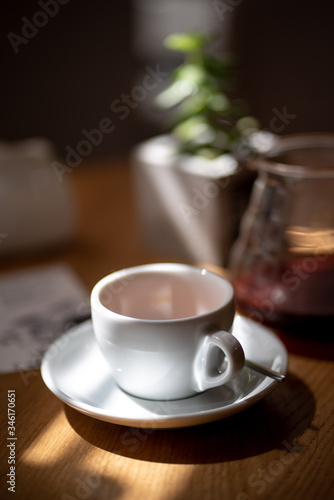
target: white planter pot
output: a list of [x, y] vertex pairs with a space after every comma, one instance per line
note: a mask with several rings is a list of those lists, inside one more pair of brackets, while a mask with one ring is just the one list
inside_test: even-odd
[[214, 160], [209, 160], [196, 156], [181, 156], [177, 153], [175, 142], [171, 136], [165, 135], [151, 139], [139, 145], [134, 151], [132, 158], [132, 168], [139, 225], [146, 245], [155, 251], [179, 260], [185, 260], [192, 263], [205, 263], [217, 265], [226, 265], [229, 251], [237, 235], [240, 219], [246, 207], [254, 175], [241, 167], [232, 155], [226, 155]]

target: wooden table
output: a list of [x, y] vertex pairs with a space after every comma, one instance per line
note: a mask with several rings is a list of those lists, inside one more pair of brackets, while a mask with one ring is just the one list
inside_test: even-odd
[[[319, 346], [315, 357], [301, 355], [303, 344], [298, 344], [291, 356], [287, 380], [261, 402], [244, 412], [221, 421], [196, 427], [176, 430], [151, 430], [128, 428], [95, 420], [64, 405], [45, 387], [38, 370], [1, 376], [1, 456], [0, 497], [33, 500], [68, 499], [179, 500], [183, 499], [236, 500], [264, 498], [277, 499], [334, 499], [334, 440], [333, 433], [334, 367], [327, 350], [334, 345]], [[89, 289], [103, 276], [116, 269], [149, 262], [166, 260], [165, 256], [151, 254], [141, 246], [132, 199], [131, 180], [126, 160], [114, 160], [86, 168], [78, 167], [69, 177], [79, 205], [77, 232], [74, 241], [66, 247], [53, 250], [46, 254], [7, 259], [0, 263], [0, 271], [28, 268], [35, 264], [65, 262], [71, 265]], [[7, 439], [7, 390], [16, 390], [16, 494], [7, 490], [6, 475], [9, 471]]]

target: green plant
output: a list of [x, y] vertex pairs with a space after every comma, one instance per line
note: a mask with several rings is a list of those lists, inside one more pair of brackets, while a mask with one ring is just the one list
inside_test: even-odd
[[210, 55], [209, 50], [213, 40], [212, 36], [200, 33], [190, 33], [188, 34], [172, 34], [167, 37], [164, 42], [169, 49], [179, 51], [184, 54], [184, 62], [173, 71], [171, 84], [157, 97], [156, 104], [161, 109], [174, 111], [174, 122], [172, 128], [172, 134], [176, 139], [181, 153], [201, 155], [211, 159], [226, 153], [234, 152], [236, 145], [250, 133], [258, 129], [258, 123], [256, 119], [248, 115], [248, 106], [244, 99], [231, 97], [236, 83], [235, 73], [236, 69], [234, 64], [230, 59]]

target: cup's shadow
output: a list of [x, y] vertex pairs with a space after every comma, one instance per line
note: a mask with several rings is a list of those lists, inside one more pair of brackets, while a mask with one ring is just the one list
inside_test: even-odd
[[[216, 463], [237, 460], [264, 453], [272, 449], [286, 449], [284, 443], [292, 444], [294, 440], [304, 433], [305, 429], [311, 426], [315, 411], [315, 399], [308, 388], [296, 375], [288, 374], [286, 381], [262, 401], [242, 413], [211, 423], [188, 428], [161, 430], [150, 428], [145, 429], [126, 427], [100, 421], [80, 413], [65, 405], [66, 416], [71, 426], [83, 439], [97, 447], [115, 454], [138, 460], [166, 463], [194, 464], [205, 463]], [[291, 412], [292, 402], [298, 400], [298, 410]]]

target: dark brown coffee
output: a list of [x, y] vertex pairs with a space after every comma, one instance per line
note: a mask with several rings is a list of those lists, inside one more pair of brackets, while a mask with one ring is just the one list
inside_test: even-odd
[[304, 335], [321, 334], [325, 332], [334, 332], [334, 255], [324, 255], [318, 258], [314, 255], [296, 255], [287, 259], [283, 259], [279, 267], [274, 271], [269, 265], [267, 274], [264, 266], [260, 263], [236, 275], [234, 283], [237, 310], [256, 320], [278, 329]]

